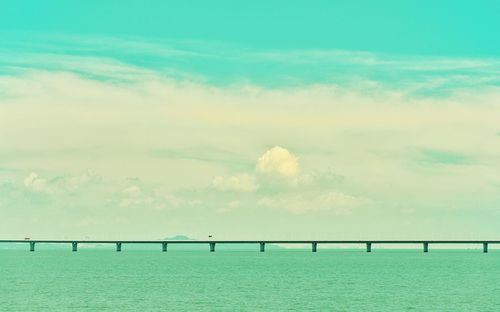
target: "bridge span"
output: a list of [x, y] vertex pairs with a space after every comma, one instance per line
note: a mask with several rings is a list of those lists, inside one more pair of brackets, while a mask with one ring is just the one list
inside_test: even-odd
[[31, 252], [34, 252], [36, 244], [66, 244], [71, 245], [72, 251], [76, 253], [79, 244], [115, 244], [117, 252], [121, 252], [123, 244], [157, 244], [161, 247], [161, 251], [166, 252], [169, 244], [207, 244], [210, 252], [215, 252], [215, 248], [217, 244], [253, 244], [259, 247], [260, 252], [264, 252], [266, 244], [300, 244], [298, 245], [311, 244], [311, 252], [317, 252], [319, 244], [347, 244], [351, 245], [356, 244], [360, 244], [366, 246], [366, 252], [372, 252], [373, 245], [421, 245], [424, 253], [428, 253], [430, 244], [438, 244], [453, 245], [457, 244], [466, 245], [481, 245], [484, 253], [487, 253], [489, 244], [500, 244], [500, 240], [31, 240], [33, 239], [17, 240], [0, 240], [0, 243], [24, 243], [28, 245]]

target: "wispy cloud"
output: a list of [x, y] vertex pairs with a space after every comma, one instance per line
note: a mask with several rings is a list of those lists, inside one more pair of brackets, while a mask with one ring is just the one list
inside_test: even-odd
[[368, 201], [364, 199], [351, 196], [343, 193], [332, 191], [313, 196], [306, 194], [282, 194], [268, 197], [264, 197], [258, 201], [258, 205], [269, 208], [271, 208], [290, 212], [294, 214], [301, 214], [319, 212], [333, 212], [337, 215], [350, 215], [355, 208], [362, 205], [365, 205]]
[[423, 150], [423, 156], [422, 161], [430, 163], [440, 164], [461, 165], [468, 164], [473, 161], [466, 155], [452, 152], [448, 151], [436, 150]]
[[[183, 80], [205, 82], [216, 85], [226, 85], [250, 83], [256, 85], [277, 87], [320, 84], [332, 84], [365, 92], [377, 92], [378, 88], [398, 90], [417, 95], [440, 94], [446, 95], [465, 89], [481, 90], [499, 87], [500, 60], [496, 58], [475, 58], [386, 54], [366, 51], [331, 50], [295, 50], [291, 49], [275, 50], [256, 49], [220, 42], [185, 40], [147, 40], [131, 37], [67, 36], [29, 33], [22, 35], [31, 39], [20, 45], [11, 33], [12, 40], [5, 40], [0, 52], [0, 72], [20, 72], [31, 70], [69, 71], [86, 75], [91, 78], [103, 80], [121, 81], [142, 80], [144, 76], [157, 75]], [[267, 68], [276, 68], [272, 72]], [[65, 52], [61, 53], [62, 46]]]
[[233, 191], [252, 192], [258, 190], [259, 186], [256, 182], [254, 177], [248, 174], [240, 174], [234, 176], [226, 177], [218, 176], [214, 177], [212, 183], [213, 187], [219, 190], [226, 191]]

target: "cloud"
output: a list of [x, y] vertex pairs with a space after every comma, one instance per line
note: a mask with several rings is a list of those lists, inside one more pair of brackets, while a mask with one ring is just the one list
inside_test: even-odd
[[212, 184], [213, 187], [219, 190], [224, 191], [251, 192], [255, 191], [260, 187], [256, 182], [254, 177], [247, 174], [239, 174], [239, 175], [227, 177], [217, 176], [213, 179]]
[[262, 197], [257, 203], [260, 206], [286, 211], [296, 214], [301, 214], [325, 211], [328, 212], [333, 212], [338, 215], [348, 215], [352, 213], [352, 209], [368, 203], [369, 201], [365, 199], [355, 197], [350, 195], [335, 191], [332, 191], [320, 194], [304, 194], [298, 193], [280, 194], [273, 196]]
[[28, 190], [40, 193], [54, 194], [55, 193], [68, 193], [77, 191], [79, 188], [101, 182], [101, 176], [90, 169], [79, 175], [67, 175], [57, 176], [49, 179], [41, 177], [36, 172], [31, 172], [24, 180], [24, 185]]
[[[5, 168], [30, 168], [41, 180], [29, 182], [31, 190], [51, 190], [55, 188], [48, 177], [91, 166], [104, 175], [117, 180], [138, 175], [147, 180], [165, 184], [172, 192], [181, 189], [199, 189], [212, 184], [213, 177], [232, 170], [252, 175], [256, 170], [255, 183], [261, 191], [273, 186], [265, 180], [282, 177], [301, 188], [325, 188], [321, 177], [307, 176], [316, 170], [320, 172], [330, 167], [349, 184], [350, 189], [366, 193], [367, 197], [390, 198], [393, 193], [416, 198], [417, 191], [444, 197], [485, 192], [484, 197], [492, 198], [490, 186], [500, 182], [495, 172], [500, 171], [498, 137], [491, 134], [498, 132], [499, 117], [490, 112], [500, 110], [499, 92], [494, 90], [482, 93], [464, 93], [440, 98], [413, 98], [381, 88], [380, 93], [374, 96], [326, 85], [310, 85], [275, 89], [256, 87], [250, 89], [245, 86], [219, 87], [194, 83], [184, 83], [157, 76], [150, 77], [139, 83], [123, 84], [92, 80], [75, 74], [50, 72], [35, 72], [25, 75], [0, 77], [0, 89], [16, 96], [4, 98], [0, 107], [0, 123], [6, 131], [0, 132], [0, 161]], [[422, 150], [450, 151], [467, 156], [468, 166], [447, 166], [446, 171], [429, 161], [422, 161]], [[151, 155], [151, 150], [182, 151], [173, 157], [156, 157]], [[255, 165], [256, 151], [272, 144], [280, 145], [265, 152]], [[300, 161], [287, 149], [290, 145], [301, 151]], [[166, 180], [165, 171], [176, 178]], [[335, 189], [334, 178], [327, 183]], [[214, 155], [207, 155], [207, 151], [219, 151]], [[221, 182], [220, 188], [232, 188]]]
[[265, 152], [258, 160], [257, 164], [256, 169], [258, 173], [269, 174], [276, 174], [287, 177], [291, 177], [297, 175], [299, 171], [298, 157], [292, 154], [286, 149], [278, 146], [274, 146], [274, 147]]
[[122, 198], [119, 203], [119, 207], [131, 207], [148, 208], [154, 204], [155, 198], [144, 193], [140, 187], [134, 185], [127, 187], [121, 191]]
[[37, 173], [33, 172], [31, 172], [24, 180], [24, 184], [27, 189], [37, 192], [42, 192], [51, 193], [52, 189], [47, 185], [47, 180], [40, 177]]
[[44, 179], [39, 177], [35, 172], [31, 172], [24, 180], [24, 186], [30, 190], [31, 190], [35, 192], [43, 192], [50, 193], [53, 191], [48, 187], [47, 182], [48, 181]]
[[190, 198], [185, 198], [166, 192], [161, 189], [152, 187], [145, 185], [140, 186], [136, 185], [126, 186], [121, 192], [119, 192], [115, 201], [121, 207], [126, 208], [149, 209], [162, 210], [176, 208], [190, 208], [199, 206], [202, 202], [198, 199]]
[[292, 181], [292, 186], [299, 187], [303, 189], [308, 188], [329, 188], [335, 185], [341, 184], [345, 179], [345, 177], [336, 173], [330, 168], [325, 170], [313, 170], [297, 175]]
[[[403, 201], [423, 214], [432, 212], [446, 216], [450, 223], [470, 222], [461, 218], [471, 212], [487, 216], [498, 207], [498, 186], [500, 182], [500, 147], [497, 135], [500, 116], [491, 112], [500, 111], [500, 93], [495, 88], [482, 93], [463, 90], [456, 94], [437, 97], [411, 97], [403, 90], [394, 91], [381, 86], [375, 95], [333, 85], [300, 85], [284, 88], [268, 88], [252, 85], [217, 86], [189, 81], [176, 81], [160, 74], [140, 76], [138, 81], [128, 83], [101, 81], [69, 72], [31, 71], [24, 74], [0, 76], [0, 125], [0, 162], [3, 168], [13, 168], [18, 171], [1, 171], [2, 178], [14, 183], [2, 185], [0, 200], [2, 210], [17, 207], [1, 224], [8, 231], [18, 232], [29, 227], [22, 222], [30, 216], [42, 217], [50, 211], [71, 228], [72, 218], [65, 210], [81, 216], [96, 214], [106, 223], [118, 214], [126, 219], [150, 218], [160, 232], [166, 222], [176, 223], [208, 230], [204, 221], [221, 207], [227, 207], [225, 218], [235, 224], [242, 215], [261, 213], [298, 215], [345, 214], [351, 212], [370, 225], [369, 217], [355, 212], [373, 208], [381, 215], [400, 215], [399, 208], [390, 205], [395, 201]], [[89, 167], [95, 168], [106, 180], [89, 173], [66, 175]], [[138, 176], [144, 184], [137, 181], [122, 182], [129, 176]], [[227, 203], [241, 200], [240, 209], [231, 208]], [[156, 218], [166, 214], [176, 217], [171, 221]], [[422, 151], [448, 151], [427, 154]], [[370, 199], [370, 206], [360, 198]], [[22, 221], [13, 225], [15, 217]], [[110, 231], [103, 226], [100, 233]], [[460, 208], [465, 213], [454, 213]], [[249, 226], [254, 221], [247, 217]]]
[[126, 188], [121, 192], [126, 196], [132, 198], [137, 198], [142, 196], [142, 192], [140, 188], [134, 185]]
[[[39, 34], [24, 34], [32, 39], [21, 42], [15, 38], [3, 42], [3, 55], [9, 71], [24, 72], [30, 69], [77, 72], [96, 79], [122, 81], [132, 81], [167, 72], [171, 77], [228, 84], [249, 81], [258, 85], [264, 85], [269, 82], [282, 86], [319, 83], [346, 87], [363, 92], [369, 90], [375, 92], [382, 86], [390, 88], [401, 89], [412, 86], [412, 92], [418, 93], [435, 92], [447, 93], [458, 90], [498, 86], [499, 80], [500, 63], [499, 58], [429, 57], [330, 49], [279, 50], [256, 49], [225, 43], [222, 50], [220, 42], [175, 40], [160, 41], [121, 37], [43, 35]], [[70, 49], [72, 54], [59, 53], [61, 45]], [[220, 67], [232, 68], [221, 75]], [[195, 66], [201, 62], [218, 66]], [[362, 79], [373, 83], [359, 83]], [[43, 45], [33, 43], [43, 41]], [[268, 68], [281, 68], [274, 71]]]
[[227, 203], [223, 206], [217, 209], [216, 211], [219, 213], [228, 213], [232, 211], [241, 206], [241, 202], [237, 200], [235, 200]]
[[349, 195], [340, 192], [334, 191], [329, 192], [324, 194], [319, 195], [316, 199], [320, 206], [336, 208], [334, 207], [354, 207], [359, 205], [365, 201], [365, 200]]

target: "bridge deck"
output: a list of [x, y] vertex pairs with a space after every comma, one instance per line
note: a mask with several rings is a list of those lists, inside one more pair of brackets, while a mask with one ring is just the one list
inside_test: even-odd
[[318, 244], [366, 244], [366, 251], [371, 253], [373, 244], [423, 244], [423, 252], [427, 253], [429, 249], [429, 244], [482, 244], [484, 253], [488, 253], [488, 244], [500, 244], [500, 240], [35, 240], [28, 239], [22, 240], [12, 240], [0, 240], [0, 243], [29, 243], [30, 251], [35, 251], [35, 245], [40, 243], [57, 244], [72, 244], [72, 251], [76, 252], [79, 244], [116, 244], [116, 252], [122, 252], [122, 244], [161, 244], [163, 252], [166, 252], [168, 244], [208, 244], [210, 252], [214, 252], [216, 244], [259, 244], [260, 248], [260, 252], [265, 252], [265, 244], [311, 244], [312, 252], [317, 252]]
[[0, 243], [27, 243], [31, 242], [42, 243], [75, 243], [110, 244], [118, 243], [131, 244], [159, 244], [163, 243], [174, 244], [207, 244], [211, 243], [224, 244], [257, 244], [261, 243], [278, 244], [309, 244], [313, 243], [324, 244], [363, 244], [367, 243], [378, 244], [420, 244], [424, 243], [435, 244], [480, 244], [484, 243], [493, 244], [500, 244], [500, 240], [40, 240], [36, 239], [24, 240], [14, 240], [0, 240]]

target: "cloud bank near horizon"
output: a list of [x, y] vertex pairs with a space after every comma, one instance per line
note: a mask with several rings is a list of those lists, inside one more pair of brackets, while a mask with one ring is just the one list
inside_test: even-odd
[[[277, 237], [276, 227], [301, 235], [359, 235], [377, 230], [385, 236], [395, 231], [417, 235], [424, 232], [420, 223], [437, 235], [448, 235], [442, 225], [445, 219], [448, 229], [467, 235], [462, 228], [495, 234], [493, 220], [498, 214], [500, 179], [500, 126], [500, 92], [488, 78], [482, 82], [463, 76], [466, 81], [476, 81], [470, 89], [458, 84], [455, 90], [446, 94], [418, 96], [413, 92], [417, 81], [405, 86], [387, 87], [388, 81], [364, 80], [360, 86], [346, 85], [326, 81], [267, 86], [250, 81], [219, 85], [186, 75], [181, 78], [159, 70], [132, 65], [111, 58], [74, 56], [45, 58], [42, 54], [36, 62], [0, 75], [0, 207], [10, 217], [1, 219], [4, 234], [21, 234], [32, 228], [40, 235], [61, 232], [77, 235], [88, 233], [113, 236], [117, 233], [140, 233], [146, 237], [183, 233], [199, 236], [214, 229], [210, 224], [217, 223], [219, 231], [228, 235], [247, 235], [260, 228], [259, 235]], [[291, 63], [308, 61], [319, 65], [327, 58], [357, 57], [356, 62], [384, 63], [366, 54], [328, 54], [316, 52], [307, 55], [290, 53]], [[474, 73], [493, 68], [496, 61], [483, 62], [441, 63], [445, 67], [473, 68]], [[434, 72], [438, 63], [414, 63], [419, 68], [432, 65]], [[259, 57], [273, 60], [281, 57], [270, 53]]]

